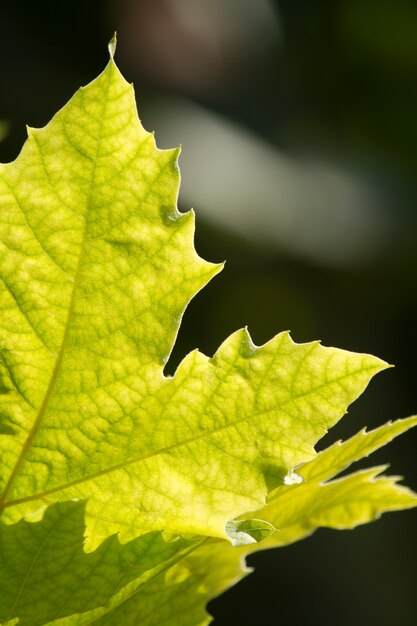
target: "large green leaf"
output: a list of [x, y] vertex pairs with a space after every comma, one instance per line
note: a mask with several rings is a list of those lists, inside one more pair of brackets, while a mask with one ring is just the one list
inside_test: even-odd
[[235, 517], [262, 505], [269, 490], [281, 484], [290, 468], [315, 456], [314, 445], [342, 415], [384, 363], [370, 355], [359, 355], [313, 343], [296, 346], [285, 332], [258, 349], [244, 329], [227, 339], [211, 360], [196, 350], [185, 358], [172, 379], [162, 374], [187, 302], [221, 267], [200, 260], [193, 247], [194, 213], [180, 214], [175, 207], [179, 180], [176, 151], [157, 151], [153, 137], [139, 124], [132, 87], [126, 83], [111, 59], [104, 73], [77, 93], [43, 130], [30, 129], [29, 138], [17, 160], [0, 168], [1, 236], [0, 275], [2, 279], [0, 343], [3, 394], [1, 398], [2, 430], [0, 445], [1, 508], [4, 520], [13, 521], [42, 505], [72, 498], [87, 498], [87, 523], [90, 549], [116, 530], [127, 540], [148, 529], [226, 537], [226, 524]]
[[176, 205], [179, 181], [178, 150], [160, 151], [138, 120], [132, 87], [122, 78], [112, 58], [102, 75], [74, 96], [44, 129], [32, 129], [19, 157], [0, 170], [0, 620], [31, 626], [144, 625], [201, 626], [210, 620], [204, 610], [206, 601], [246, 574], [242, 560], [250, 551], [292, 543], [322, 525], [341, 529], [376, 518], [383, 511], [416, 506], [416, 496], [374, 469], [332, 481], [335, 475], [415, 423], [416, 419], [391, 424], [316, 454], [314, 445], [345, 413], [348, 406], [386, 364], [373, 356], [324, 347], [317, 342], [296, 345], [285, 332], [258, 348], [244, 328], [226, 339], [211, 359], [195, 350], [184, 359], [172, 378], [163, 373], [188, 301], [222, 268], [199, 258], [193, 244], [194, 214], [179, 214]]

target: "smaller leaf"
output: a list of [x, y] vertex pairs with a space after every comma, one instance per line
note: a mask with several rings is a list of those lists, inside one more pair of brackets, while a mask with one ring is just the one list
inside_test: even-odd
[[226, 524], [226, 532], [233, 546], [237, 547], [254, 543], [258, 543], [272, 535], [277, 530], [270, 523], [257, 519], [233, 520]]
[[206, 626], [212, 621], [205, 609], [207, 602], [240, 580], [251, 571], [245, 564], [243, 556], [251, 550], [249, 546], [235, 548], [227, 540], [208, 539], [167, 571], [149, 580], [149, 584], [144, 585], [138, 593], [129, 595], [125, 600], [99, 615], [92, 620], [88, 618], [75, 622], [69, 621], [61, 626], [120, 626], [201, 626]]
[[399, 435], [417, 424], [416, 416], [388, 423], [371, 431], [362, 430], [349, 440], [342, 442], [337, 442], [317, 455], [314, 459], [298, 467], [295, 476], [301, 476], [302, 482], [293, 477], [287, 483], [271, 492], [266, 506], [258, 510], [256, 514], [275, 526], [280, 532], [275, 534], [259, 547], [252, 546], [250, 551], [287, 545], [306, 537], [320, 527], [347, 529], [377, 519], [385, 512], [417, 507], [417, 495], [402, 485], [397, 484], [398, 477], [380, 476], [385, 467], [378, 467], [353, 473], [341, 478], [333, 479], [342, 471], [355, 462], [367, 456]]
[[116, 536], [110, 536], [95, 552], [85, 553], [83, 547], [85, 528], [85, 502], [79, 501], [54, 504], [48, 508], [40, 521], [30, 522], [23, 520], [13, 525], [0, 524], [0, 623], [19, 617], [19, 626], [39, 626], [76, 613], [82, 613], [108, 604], [110, 598], [129, 583], [157, 567], [168, 562], [181, 551], [185, 544], [182, 540], [166, 543], [159, 532], [147, 533], [124, 545], [120, 544]]
[[[204, 577], [196, 573], [190, 573], [188, 577], [180, 582], [169, 583], [162, 576], [151, 581], [149, 585], [142, 589], [140, 594], [134, 595], [118, 606], [114, 607], [108, 612], [92, 620], [77, 622], [74, 626], [139, 626], [207, 626], [211, 620], [204, 609], [209, 597], [204, 587]], [[69, 624], [64, 626], [73, 626], [71, 622]]]
[[404, 432], [417, 425], [417, 416], [412, 416], [408, 418], [386, 423], [382, 426], [370, 431], [365, 428], [348, 440], [343, 442], [339, 441], [329, 447], [321, 452], [311, 461], [304, 464], [297, 470], [305, 481], [318, 481], [329, 480], [347, 468], [353, 463], [368, 456], [373, 452], [382, 447]]

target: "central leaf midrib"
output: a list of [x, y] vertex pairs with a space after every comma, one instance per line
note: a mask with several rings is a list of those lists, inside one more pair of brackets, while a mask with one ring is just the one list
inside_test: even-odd
[[[97, 162], [98, 161], [100, 144], [102, 137], [103, 124], [109, 100], [109, 94], [111, 78], [109, 78], [97, 135], [96, 149], [92, 164], [91, 180], [87, 198], [85, 217], [83, 224], [83, 230], [79, 257], [74, 279], [73, 287], [68, 308], [68, 313], [61, 344], [51, 378], [37, 416], [29, 432], [7, 483], [0, 497], [0, 516], [6, 505], [6, 499], [21, 468], [24, 462], [33, 440], [37, 433], [40, 427], [44, 416], [46, 412], [57, 381], [65, 353], [67, 340], [69, 335], [75, 304], [77, 289], [85, 252], [85, 246], [88, 222], [87, 217], [91, 209], [92, 197], [95, 179]], [[64, 119], [62, 123], [66, 123]]]

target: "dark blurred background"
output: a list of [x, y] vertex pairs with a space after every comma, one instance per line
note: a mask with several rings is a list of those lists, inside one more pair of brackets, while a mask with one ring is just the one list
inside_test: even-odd
[[[170, 364], [171, 371], [187, 351], [197, 346], [209, 355], [235, 329], [247, 324], [256, 343], [263, 343], [280, 330], [291, 329], [295, 342], [320, 338], [324, 344], [376, 354], [397, 366], [379, 376], [322, 444], [351, 435], [365, 425], [370, 427], [417, 412], [416, 376], [417, 312], [417, 2], [410, 0], [93, 0], [0, 0], [1, 40], [0, 161], [15, 159], [25, 138], [25, 124], [42, 127], [80, 85], [91, 81], [107, 63], [107, 43], [115, 29], [118, 33], [117, 63], [127, 79], [135, 83], [141, 118], [146, 129], [155, 131], [160, 148], [183, 143], [181, 209], [195, 207], [197, 215], [196, 247], [203, 257], [212, 261], [227, 259], [226, 269], [189, 305]], [[319, 531], [312, 538], [290, 547], [249, 558], [256, 572], [209, 606], [217, 626], [321, 625], [414, 626], [417, 622], [416, 511], [387, 515], [377, 522], [351, 532]], [[417, 489], [417, 433], [411, 432], [374, 457], [375, 464], [391, 460], [391, 472], [407, 476], [407, 484]]]

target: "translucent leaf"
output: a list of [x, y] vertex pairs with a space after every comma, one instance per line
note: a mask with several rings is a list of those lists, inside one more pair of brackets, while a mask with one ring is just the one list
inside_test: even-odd
[[309, 481], [323, 481], [332, 478], [347, 468], [353, 463], [367, 456], [388, 443], [396, 437], [411, 428], [417, 425], [417, 415], [412, 417], [388, 423], [371, 431], [364, 429], [350, 439], [344, 442], [339, 441], [321, 452], [310, 462], [304, 464], [299, 470], [302, 479]]
[[411, 508], [417, 506], [417, 495], [407, 488], [397, 484], [397, 477], [380, 476], [385, 467], [379, 467], [361, 471], [339, 478], [333, 479], [352, 463], [363, 458], [384, 445], [400, 434], [417, 424], [417, 417], [412, 417], [407, 419], [390, 422], [374, 430], [368, 432], [364, 430], [345, 442], [338, 442], [318, 454], [315, 459], [297, 468], [297, 473], [304, 479], [302, 483], [278, 488], [270, 494], [267, 505], [255, 514], [275, 526], [279, 531], [261, 545], [260, 549], [286, 545], [312, 533], [318, 527], [346, 529], [377, 519], [384, 512]]
[[166, 543], [159, 532], [149, 533], [121, 546], [115, 535], [110, 537], [94, 552], [86, 554], [83, 549], [85, 502], [67, 502], [53, 505], [48, 508], [43, 519], [35, 522], [22, 521], [12, 526], [0, 524], [0, 621], [7, 621], [18, 617], [20, 626], [39, 626], [59, 618], [91, 610], [97, 607], [108, 605], [109, 599], [130, 583], [144, 577], [152, 574], [158, 566], [165, 566], [186, 547], [184, 541]]
[[178, 150], [159, 151], [138, 119], [132, 86], [122, 78], [113, 60], [115, 40], [111, 40], [109, 65], [95, 81], [78, 91], [44, 129], [32, 129], [18, 159], [0, 168], [0, 619], [29, 626], [146, 625], [198, 626], [209, 623], [204, 604], [246, 573], [241, 558], [252, 551], [290, 543], [312, 532], [319, 525], [348, 528], [373, 519], [384, 511], [416, 506], [416, 496], [374, 469], [331, 480], [339, 471], [416, 423], [415, 419], [387, 425], [316, 455], [314, 445], [345, 413], [348, 406], [386, 364], [373, 356], [324, 347], [317, 342], [296, 345], [287, 333], [280, 333], [263, 346], [255, 346], [245, 328], [227, 338], [211, 359], [195, 350], [181, 362], [173, 378], [163, 375], [187, 302], [222, 268], [202, 260], [193, 248], [194, 214], [179, 214], [176, 205], [179, 181]]
[[0, 456], [1, 506], [4, 519], [12, 521], [43, 505], [75, 498], [85, 499], [89, 550], [115, 531], [126, 541], [149, 529], [227, 537], [225, 526], [232, 519], [263, 504], [268, 491], [281, 483], [292, 467], [315, 457], [314, 445], [345, 412], [348, 405], [361, 393], [373, 375], [387, 366], [374, 357], [311, 344], [297, 345], [283, 332], [258, 349], [244, 329], [227, 338], [211, 360], [197, 351], [186, 356], [172, 379], [162, 374], [188, 300], [222, 267], [200, 260], [193, 247], [194, 214], [180, 214], [176, 207], [179, 178], [176, 151], [159, 151], [138, 120], [132, 87], [123, 80], [112, 58], [104, 72], [88, 86], [80, 90], [43, 130], [29, 129], [29, 138], [15, 162], [0, 167], [1, 238], [0, 347], [2, 379]]

